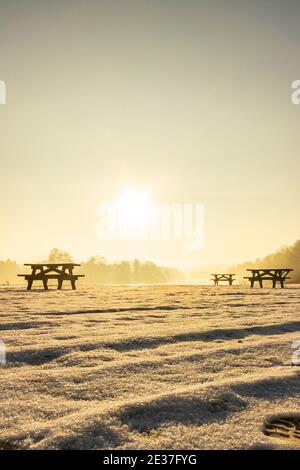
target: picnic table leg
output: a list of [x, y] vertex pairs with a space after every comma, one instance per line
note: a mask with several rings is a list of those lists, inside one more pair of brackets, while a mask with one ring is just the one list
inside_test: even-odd
[[273, 278], [272, 285], [273, 288], [276, 288], [277, 279], [275, 278]]
[[48, 290], [48, 280], [49, 279], [45, 278], [43, 280], [43, 285], [45, 290]]
[[38, 268], [33, 268], [32, 271], [31, 276], [32, 276], [29, 280], [28, 278], [28, 283], [27, 290], [31, 290], [33, 282], [33, 277], [35, 276], [37, 269]]
[[259, 282], [260, 288], [263, 288], [263, 282], [260, 278]]
[[251, 282], [251, 286], [249, 287], [253, 288], [254, 286], [254, 280], [252, 279], [249, 281]]
[[284, 280], [282, 279], [280, 280], [281, 288], [284, 288]]
[[[76, 283], [75, 279], [71, 279], [71, 285], [73, 290], [76, 290]], [[69, 268], [69, 272], [70, 276], [73, 276], [73, 268]]]
[[65, 274], [66, 268], [64, 265], [62, 268], [62, 275], [59, 279], [58, 277], [58, 288], [56, 289], [60, 290], [62, 289], [63, 281], [64, 280], [63, 275]]

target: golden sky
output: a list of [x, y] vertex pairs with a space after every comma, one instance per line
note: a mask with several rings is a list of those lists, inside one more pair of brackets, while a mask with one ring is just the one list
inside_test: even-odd
[[[300, 107], [291, 104], [291, 81], [300, 78], [299, 54], [300, 36], [300, 1], [260, 1], [132, 0], [112, 1], [74, 0], [34, 1], [0, 0], [0, 79], [6, 82], [8, 104], [0, 106], [0, 260], [8, 257], [22, 261], [45, 258], [52, 247], [68, 250], [79, 260], [98, 254], [114, 259], [127, 259], [135, 256], [177, 266], [244, 261], [262, 256], [299, 238]], [[116, 199], [124, 186], [149, 190], [157, 203], [203, 203], [205, 207], [205, 245], [199, 252], [189, 252], [178, 242], [160, 242], [144, 244], [105, 243], [96, 237], [96, 210], [99, 204]]]

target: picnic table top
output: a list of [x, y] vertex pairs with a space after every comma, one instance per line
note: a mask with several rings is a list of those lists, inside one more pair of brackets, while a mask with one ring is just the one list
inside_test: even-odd
[[293, 269], [289, 268], [257, 268], [253, 269], [247, 269], [245, 270], [253, 272], [266, 271], [270, 272], [273, 271], [293, 271]]
[[80, 264], [76, 263], [72, 263], [68, 262], [64, 263], [65, 262], [59, 263], [50, 263], [46, 262], [44, 263], [24, 263], [24, 266], [39, 267], [44, 267], [42, 266], [51, 267], [58, 267], [62, 266], [67, 267], [81, 266]]
[[231, 276], [235, 275], [235, 273], [212, 273], [211, 275], [217, 276], [215, 275], [221, 276], [219, 275], [226, 276], [224, 275], [229, 276], [229, 275]]

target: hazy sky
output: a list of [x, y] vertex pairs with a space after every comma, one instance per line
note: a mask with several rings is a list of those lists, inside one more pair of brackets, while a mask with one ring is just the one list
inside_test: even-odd
[[[300, 1], [197, 0], [46, 0], [0, 0], [0, 77], [7, 85], [7, 105], [0, 105], [0, 193], [0, 259], [9, 257], [21, 261], [45, 258], [52, 247], [69, 250], [78, 261], [96, 253], [112, 259], [138, 257], [178, 266], [243, 261], [265, 255], [299, 238], [300, 107], [291, 104], [291, 81], [300, 78]], [[205, 247], [197, 252], [187, 252], [179, 242], [139, 244], [106, 243], [96, 238], [96, 209], [99, 203], [116, 199], [123, 186], [149, 189], [154, 199], [161, 203], [205, 203]]]

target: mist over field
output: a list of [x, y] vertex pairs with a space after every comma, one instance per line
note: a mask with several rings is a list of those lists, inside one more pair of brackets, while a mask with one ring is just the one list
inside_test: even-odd
[[[263, 268], [277, 268], [288, 267], [294, 270], [292, 271], [290, 283], [300, 283], [300, 240], [297, 240], [293, 245], [281, 248], [274, 253], [263, 258], [245, 262], [235, 266], [221, 265], [204, 265], [197, 267], [185, 269], [178, 269], [175, 267], [165, 267], [159, 266], [150, 261], [146, 262], [137, 260], [129, 261], [110, 262], [101, 256], [94, 256], [83, 262], [77, 273], [85, 275], [85, 283], [96, 284], [140, 283], [149, 284], [192, 282], [200, 282], [203, 284], [209, 284], [211, 279], [211, 272], [232, 272], [237, 274], [237, 281], [240, 283], [245, 283], [243, 278], [247, 269], [258, 267]], [[4, 285], [8, 283], [13, 284], [18, 282], [17, 274], [27, 270], [15, 261], [7, 260], [5, 261], [0, 261], [0, 284]], [[73, 257], [68, 253], [54, 248], [49, 254], [45, 262], [63, 262], [74, 261]]]

